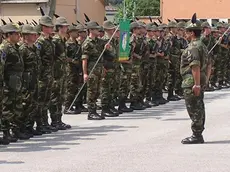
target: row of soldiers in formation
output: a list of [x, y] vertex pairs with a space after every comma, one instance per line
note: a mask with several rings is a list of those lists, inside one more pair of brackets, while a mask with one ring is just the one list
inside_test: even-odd
[[[37, 135], [47, 134], [61, 130], [69, 129], [72, 127], [62, 121], [62, 114], [78, 114], [82, 112], [88, 112], [88, 120], [102, 120], [106, 117], [116, 117], [125, 112], [130, 112], [164, 104], [170, 101], [176, 101], [183, 98], [183, 91], [181, 87], [182, 79], [180, 75], [180, 56], [189, 43], [185, 38], [185, 23], [171, 21], [168, 25], [164, 24], [157, 26], [153, 23], [146, 24], [139, 21], [131, 23], [131, 38], [130, 43], [131, 49], [129, 59], [125, 61], [119, 61], [119, 44], [120, 34], [118, 26], [109, 21], [105, 21], [102, 28], [97, 22], [90, 21], [85, 25], [69, 25], [64, 17], [58, 17], [54, 25], [50, 17], [45, 15], [40, 18], [39, 25], [34, 27], [28, 24], [20, 26], [13, 23], [9, 23], [2, 26], [3, 38], [0, 48], [1, 63], [0, 67], [1, 97], [0, 110], [1, 114], [0, 123], [3, 136], [0, 140], [0, 144], [8, 144], [19, 139], [25, 140]], [[214, 68], [209, 89], [214, 88], [219, 89], [228, 86], [230, 64], [228, 46], [230, 42], [228, 35], [220, 36], [226, 29], [223, 23], [218, 23], [217, 28], [212, 28], [206, 21], [203, 25], [203, 35], [201, 39], [209, 49], [220, 39], [222, 40], [211, 53], [213, 58]], [[71, 105], [83, 82], [88, 82], [72, 106]], [[97, 98], [101, 98], [101, 114], [97, 113]], [[166, 85], [168, 90], [168, 96], [166, 100], [163, 96], [163, 90]], [[104, 52], [96, 67], [94, 66], [103, 51]], [[48, 123], [48, 111], [50, 114], [51, 124]], [[82, 105], [86, 98], [87, 108]], [[127, 107], [128, 96], [131, 104]], [[118, 104], [118, 109], [114, 108]]]

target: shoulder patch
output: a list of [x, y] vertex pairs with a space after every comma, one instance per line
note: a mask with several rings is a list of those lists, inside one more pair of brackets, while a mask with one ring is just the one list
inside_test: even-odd
[[37, 43], [35, 44], [36, 48], [40, 50], [41, 48], [41, 44], [39, 43]]
[[4, 63], [6, 60], [6, 56], [7, 54], [3, 51], [1, 51], [1, 63]]

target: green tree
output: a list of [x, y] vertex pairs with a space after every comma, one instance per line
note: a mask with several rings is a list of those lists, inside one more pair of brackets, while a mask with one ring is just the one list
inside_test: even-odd
[[[132, 19], [133, 19], [133, 16], [159, 16], [160, 14], [160, 0], [122, 0], [126, 2], [126, 14], [127, 18]], [[124, 16], [123, 7], [124, 7], [124, 3], [120, 3], [122, 4], [117, 5], [118, 9], [118, 12], [116, 16], [115, 17], [115, 22], [119, 22], [117, 21]], [[134, 3], [135, 1], [136, 3], [136, 4]]]

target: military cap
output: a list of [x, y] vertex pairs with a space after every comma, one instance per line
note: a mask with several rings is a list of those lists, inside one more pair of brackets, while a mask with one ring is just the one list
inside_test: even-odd
[[50, 27], [54, 27], [54, 25], [52, 21], [52, 18], [48, 16], [44, 15], [46, 16], [42, 16], [39, 21], [39, 24], [45, 26]]
[[149, 31], [157, 31], [158, 29], [156, 28], [158, 27], [153, 24], [150, 23], [146, 25], [146, 30]]
[[41, 25], [37, 25], [33, 27], [35, 28], [34, 29], [38, 34], [41, 33]]
[[3, 33], [19, 32], [20, 32], [20, 29], [18, 24], [13, 23], [9, 23], [7, 24], [2, 26], [2, 29]]
[[186, 24], [184, 21], [179, 21], [181, 22], [177, 23], [177, 27], [180, 28], [185, 28]]
[[103, 26], [104, 29], [109, 29], [107, 30], [111, 29], [115, 29], [117, 27], [110, 21], [104, 21]]
[[202, 30], [201, 22], [198, 20], [197, 21], [196, 13], [194, 13], [191, 20], [187, 23], [186, 29], [191, 30]]
[[137, 22], [133, 22], [130, 24], [130, 28], [131, 30], [135, 28], [141, 28], [141, 27]]
[[207, 22], [203, 22], [201, 25], [202, 28], [210, 28], [211, 27], [209, 23], [206, 21]]
[[177, 23], [174, 21], [170, 21], [168, 24], [168, 28], [176, 28], [177, 27]]
[[168, 28], [168, 25], [164, 23], [162, 23], [162, 25], [161, 23], [159, 27], [162, 29]]
[[89, 21], [88, 23], [87, 21], [86, 27], [87, 25], [87, 29], [98, 29], [98, 31], [101, 27], [101, 25], [100, 27], [98, 23], [93, 21]]
[[212, 27], [211, 30], [211, 32], [218, 32], [220, 31], [216, 28], [218, 27]]
[[64, 17], [58, 17], [56, 20], [56, 21], [55, 25], [58, 26], [56, 25], [61, 26], [69, 26], [69, 25], [66, 18]]
[[146, 26], [146, 24], [144, 23], [145, 22], [139, 21], [137, 22], [140, 26], [141, 27], [145, 28]]
[[78, 31], [78, 30], [75, 26], [71, 25], [68, 27], [67, 33], [74, 31]]
[[104, 30], [103, 26], [100, 26], [99, 32], [104, 32]]
[[37, 34], [37, 33], [34, 28], [34, 27], [28, 24], [24, 25], [22, 25], [21, 32], [23, 34]]
[[224, 26], [222, 22], [218, 22], [216, 25], [217, 28], [223, 28]]
[[87, 28], [81, 24], [78, 24], [76, 27], [76, 28], [78, 31], [79, 32], [86, 32], [87, 30]]

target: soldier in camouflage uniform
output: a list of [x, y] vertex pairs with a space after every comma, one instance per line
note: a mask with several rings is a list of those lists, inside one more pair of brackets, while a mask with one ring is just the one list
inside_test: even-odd
[[[220, 87], [225, 88], [226, 86], [226, 82], [225, 84], [227, 72], [227, 62], [229, 57], [228, 54], [229, 50], [228, 49], [229, 40], [228, 39], [228, 35], [226, 34], [224, 35], [223, 35], [219, 44], [219, 56], [218, 60], [220, 60], [221, 66], [220, 64], [221, 68], [220, 69], [216, 69], [218, 70], [220, 79], [219, 82]], [[220, 32], [222, 34], [224, 33], [226, 29], [224, 25], [222, 25], [224, 24], [220, 22], [218, 23], [217, 24], [217, 28]]]
[[[80, 24], [79, 23], [76, 27], [78, 31], [78, 36], [77, 41], [80, 46], [82, 46], [83, 43], [87, 37], [87, 31], [86, 27]], [[82, 103], [86, 103], [87, 87], [87, 85], [85, 85], [81, 92], [79, 96], [79, 105], [81, 109], [81, 112], [88, 112], [88, 109], [82, 105], [84, 104]], [[80, 68], [81, 70], [79, 74], [80, 76], [80, 80], [78, 81], [82, 84], [78, 85], [81, 87], [81, 86], [84, 82], [83, 78], [82, 63]], [[80, 56], [83, 54], [79, 54]]]
[[49, 126], [48, 119], [48, 109], [50, 104], [52, 88], [54, 80], [54, 60], [55, 46], [52, 40], [51, 34], [53, 33], [53, 29], [54, 25], [53, 26], [52, 19], [48, 16], [42, 16], [40, 20], [39, 19], [39, 23], [41, 26], [41, 34], [40, 36], [37, 40], [35, 44], [37, 48], [37, 53], [39, 56], [41, 60], [40, 74], [39, 79], [39, 87], [38, 85], [39, 95], [38, 99], [39, 107], [39, 112], [42, 117], [42, 125], [39, 124], [36, 129], [44, 134], [48, 134], [52, 132], [56, 132], [58, 130], [50, 125]]
[[168, 69], [168, 52], [169, 42], [166, 41], [164, 37], [165, 35], [164, 26], [159, 26], [160, 34], [158, 38], [157, 39], [157, 45], [158, 47], [156, 55], [156, 68], [157, 74], [156, 72], [156, 77], [152, 101], [157, 104], [164, 104], [168, 102], [164, 97], [163, 99], [163, 94], [162, 90], [164, 85], [164, 82], [166, 78]]
[[146, 50], [148, 46], [147, 43], [147, 41], [143, 39], [143, 38], [141, 35], [141, 29], [139, 29], [142, 27], [144, 27], [137, 23], [131, 23], [131, 27], [132, 29], [134, 24], [135, 24], [140, 27], [136, 29], [136, 28], [132, 30], [132, 35], [130, 39], [131, 45], [131, 54], [132, 66], [132, 70], [130, 82], [130, 95], [131, 103], [130, 107], [135, 110], [144, 110], [145, 108], [140, 100], [140, 96], [142, 88], [141, 75], [140, 77], [141, 64], [145, 55]]
[[[187, 40], [183, 37], [185, 37], [185, 27], [186, 23], [182, 21], [177, 24], [178, 31], [177, 34], [177, 39], [179, 40], [181, 48], [180, 46], [180, 52], [179, 63], [181, 60], [181, 56], [184, 50], [187, 48], [188, 44]], [[175, 91], [176, 95], [180, 98], [183, 98], [183, 90], [182, 87], [181, 89], [182, 79], [181, 75], [176, 75], [178, 76], [178, 77], [175, 84]], [[178, 67], [176, 70], [176, 72], [178, 72], [180, 74], [180, 63]]]
[[[4, 99], [3, 95], [4, 97], [3, 90], [4, 90], [3, 85], [4, 81], [3, 83], [4, 77], [4, 69], [5, 59], [4, 54], [2, 57], [1, 55], [0, 71], [0, 131], [4, 131], [4, 126], [2, 126], [2, 119], [3, 121], [8, 119], [5, 116], [5, 120], [2, 112], [3, 108], [3, 97]], [[0, 137], [0, 145], [7, 145], [11, 142], [5, 137], [4, 139]], [[3, 33], [2, 32], [3, 32], [1, 28], [1, 35], [1, 37]], [[0, 51], [2, 46], [3, 45], [0, 45]], [[5, 123], [7, 123], [10, 121], [5, 121]], [[1, 38], [1, 44], [2, 42], [2, 36]], [[6, 127], [5, 129], [7, 129]]]
[[[1, 58], [4, 63], [4, 83], [3, 81], [4, 87], [3, 93], [4, 99], [3, 98], [2, 125], [2, 129], [4, 134], [3, 137], [5, 140], [9, 140], [11, 142], [16, 142], [17, 139], [26, 140], [30, 138], [25, 132], [24, 124], [22, 123], [23, 117], [22, 112], [23, 114], [22, 97], [22, 85], [23, 81], [22, 78], [24, 67], [23, 60], [19, 53], [19, 48], [17, 44], [20, 38], [19, 34], [20, 30], [19, 31], [19, 26], [13, 23], [5, 25], [2, 28], [5, 34], [6, 38], [2, 43], [0, 49], [0, 54]], [[12, 128], [13, 136], [11, 136], [9, 129]]]
[[[220, 57], [219, 53], [218, 53], [220, 48], [219, 45], [215, 45], [217, 46], [213, 49], [213, 59], [212, 74], [210, 80], [211, 80], [211, 84], [214, 88], [216, 90], [222, 89], [221, 88], [218, 83], [219, 83], [220, 78], [218, 70], [219, 72], [221, 68]], [[215, 41], [215, 44], [217, 40], [218, 42], [219, 36], [219, 31], [216, 27], [212, 27], [211, 32], [212, 35]]]
[[200, 22], [196, 20], [196, 15], [193, 15], [192, 20], [188, 24], [186, 28], [186, 37], [190, 42], [187, 49], [183, 52], [181, 62], [181, 74], [183, 79], [182, 86], [184, 90], [184, 94], [186, 107], [189, 115], [192, 121], [192, 125], [191, 127], [194, 134], [190, 137], [186, 138], [182, 140], [182, 144], [190, 144], [205, 143], [203, 138], [202, 133], [204, 129], [205, 119], [205, 108], [203, 99], [204, 99], [204, 87], [207, 83], [211, 73], [211, 64], [210, 59], [208, 55], [208, 51], [206, 47], [199, 38], [201, 35], [202, 28]]
[[155, 102], [152, 102], [152, 95], [154, 91], [153, 89], [155, 85], [156, 73], [156, 62], [157, 44], [156, 42], [157, 38], [157, 34], [158, 36], [160, 32], [158, 30], [156, 26], [151, 23], [149, 24], [148, 24], [146, 28], [147, 30], [147, 34], [146, 36], [149, 47], [150, 54], [149, 55], [149, 69], [147, 75], [147, 86], [145, 94], [146, 95], [146, 99], [150, 104], [152, 106], [158, 106], [159, 104]]
[[79, 98], [74, 102], [75, 110], [72, 106], [69, 113], [67, 110], [68, 109], [69, 109], [72, 102], [77, 94], [81, 83], [80, 84], [81, 78], [80, 73], [82, 72], [81, 65], [81, 45], [79, 44], [78, 43], [76, 39], [78, 36], [78, 31], [76, 27], [74, 26], [69, 26], [68, 32], [69, 36], [69, 38], [66, 42], [67, 56], [69, 63], [69, 69], [67, 79], [68, 77], [67, 86], [67, 94], [65, 104], [66, 111], [65, 109], [65, 114], [80, 114], [81, 112], [81, 110]]
[[38, 77], [39, 75], [40, 61], [39, 57], [36, 53], [36, 48], [34, 44], [36, 40], [37, 34], [33, 27], [28, 24], [22, 26], [22, 34], [23, 40], [22, 44], [19, 48], [19, 52], [24, 61], [23, 84], [23, 108], [24, 106], [23, 114], [23, 118], [24, 118], [22, 122], [27, 126], [25, 126], [27, 129], [27, 133], [31, 135], [29, 136], [38, 135], [42, 135], [42, 132], [33, 129], [34, 123], [36, 121], [38, 126], [41, 125], [41, 116], [39, 115], [37, 97], [38, 99]]
[[[102, 70], [101, 89], [101, 100], [102, 112], [102, 116], [109, 117], [114, 117], [119, 116], [119, 114], [118, 110], [115, 109], [115, 105], [112, 99], [112, 87], [113, 81], [115, 77], [116, 73], [115, 72], [115, 61], [117, 57], [117, 43], [115, 38], [113, 37], [110, 43], [110, 48], [105, 51], [103, 55], [103, 66]], [[106, 44], [112, 36], [115, 31], [116, 27], [111, 21], [104, 21], [103, 26], [105, 33], [104, 37], [101, 39], [103, 39]]]
[[99, 27], [98, 23], [92, 21], [87, 23], [87, 27], [89, 31], [89, 35], [86, 39], [82, 45], [82, 63], [84, 79], [85, 83], [87, 80], [87, 101], [89, 113], [88, 116], [88, 120], [101, 120], [105, 119], [105, 117], [100, 115], [96, 112], [96, 107], [97, 109], [96, 102], [98, 97], [100, 86], [101, 77], [102, 71], [102, 61], [100, 60], [99, 62], [92, 72], [90, 76], [88, 76], [88, 75], [92, 69], [96, 62], [102, 52], [103, 48], [102, 41], [98, 38], [100, 26]]
[[[134, 110], [143, 110], [144, 108], [137, 102], [135, 102], [136, 103], [135, 106], [133, 101], [132, 107], [128, 108], [125, 103], [129, 94], [131, 85], [131, 78], [133, 67], [133, 59], [138, 57], [140, 58], [134, 51], [134, 50], [136, 46], [136, 40], [133, 38], [137, 38], [135, 37], [140, 34], [140, 30], [141, 26], [136, 22], [132, 22], [130, 25], [130, 29], [133, 34], [133, 35], [130, 41], [131, 50], [129, 59], [124, 61], [121, 61], [120, 68], [121, 66], [120, 84], [119, 87], [119, 105], [118, 110], [124, 112], [131, 112]], [[136, 101], [139, 101], [139, 94], [137, 94], [136, 97]], [[140, 83], [139, 77], [138, 80]], [[137, 85], [138, 87], [140, 86], [138, 85]], [[134, 77], [133, 80], [134, 82]]]
[[170, 23], [169, 21], [168, 27], [170, 30], [169, 34], [166, 37], [170, 44], [169, 51], [169, 61], [168, 80], [168, 95], [167, 100], [172, 101], [177, 101], [181, 99], [175, 95], [174, 94], [174, 90], [176, 82], [180, 77], [179, 69], [180, 67], [180, 63], [181, 47], [180, 42], [177, 36], [177, 23], [173, 21], [171, 21]]
[[[202, 22], [203, 33], [201, 37], [201, 41], [207, 46], [208, 51], [210, 51], [213, 46], [214, 46], [216, 42], [215, 38], [211, 35], [211, 27], [208, 22], [204, 22], [203, 24]], [[206, 91], [214, 91], [214, 87], [213, 87], [210, 82], [207, 86]], [[213, 51], [209, 53], [210, 57], [211, 55], [212, 63], [214, 63], [214, 51]]]
[[141, 103], [143, 107], [147, 108], [151, 108], [150, 102], [146, 100], [144, 102], [144, 100], [146, 97], [147, 85], [148, 81], [146, 76], [148, 75], [148, 72], [150, 68], [149, 57], [149, 52], [150, 54], [148, 42], [146, 38], [147, 31], [146, 28], [146, 24], [142, 22], [139, 21], [138, 23], [141, 27], [140, 36], [141, 39], [142, 37], [142, 41], [144, 44], [144, 53], [141, 61], [140, 72], [141, 89], [140, 90], [139, 102]]
[[55, 45], [54, 66], [54, 80], [52, 88], [51, 101], [51, 103], [49, 109], [52, 122], [51, 125], [59, 130], [71, 129], [71, 126], [62, 122], [62, 113], [63, 115], [62, 108], [63, 104], [64, 106], [66, 91], [66, 76], [68, 68], [67, 64], [66, 43], [66, 36], [69, 24], [67, 22], [66, 18], [62, 17], [58, 17], [55, 24], [57, 32], [54, 36], [52, 40], [53, 44]]

